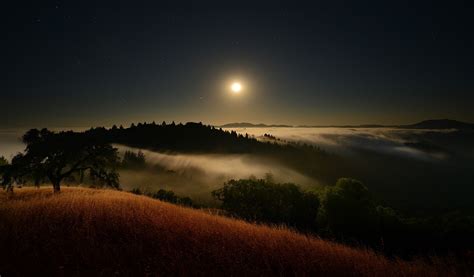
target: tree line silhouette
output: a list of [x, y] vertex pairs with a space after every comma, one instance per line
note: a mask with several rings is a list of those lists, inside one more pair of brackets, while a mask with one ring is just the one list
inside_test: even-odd
[[240, 134], [235, 131], [229, 131], [200, 123], [189, 122], [185, 124], [165, 123], [157, 124], [153, 122], [133, 124], [128, 128], [114, 126], [110, 129], [104, 128], [94, 128], [84, 132], [90, 136], [99, 137], [111, 143], [122, 144], [127, 146], [150, 150], [183, 153], [212, 153], [235, 154], [240, 153], [257, 155], [273, 159], [305, 175], [316, 178], [324, 183], [334, 183], [342, 175], [351, 176], [351, 167], [344, 159], [334, 154], [328, 153], [316, 146], [304, 143], [276, 141], [261, 141], [247, 134]]
[[[159, 124], [153, 123], [132, 124], [127, 128], [114, 126], [110, 128], [98, 127], [82, 132], [64, 131], [57, 133], [44, 129], [40, 130], [36, 129], [29, 130], [22, 138], [26, 147], [24, 153], [20, 153], [13, 158], [11, 163], [0, 167], [2, 185], [7, 189], [11, 189], [13, 183], [22, 184], [29, 180], [37, 185], [48, 179], [53, 185], [54, 191], [60, 191], [60, 184], [69, 178], [82, 180], [86, 177], [100, 185], [119, 187], [119, 181], [116, 169], [120, 165], [117, 150], [110, 145], [119, 144], [148, 150], [184, 153], [240, 153], [253, 154], [274, 159], [300, 172], [329, 183], [335, 181], [344, 170], [344, 161], [337, 156], [329, 154], [317, 147], [311, 145], [296, 143], [279, 143], [270, 141], [262, 142], [247, 134], [243, 135], [233, 131], [228, 131], [208, 125], [190, 122], [185, 124], [165, 123]], [[142, 162], [129, 155], [125, 157], [130, 165]]]

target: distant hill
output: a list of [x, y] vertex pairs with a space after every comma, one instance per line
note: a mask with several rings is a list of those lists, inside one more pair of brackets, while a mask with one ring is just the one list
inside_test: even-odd
[[[0, 271], [3, 276], [208, 276], [420, 276], [443, 276], [456, 275], [452, 265], [440, 262], [431, 265], [419, 260], [409, 262], [386, 258], [369, 250], [352, 248], [314, 237], [299, 234], [285, 228], [260, 226], [229, 218], [213, 215], [208, 212], [176, 206], [146, 197], [119, 191], [64, 187], [60, 195], [52, 195], [52, 188], [17, 188], [12, 196], [0, 190]], [[456, 272], [460, 275], [469, 276], [468, 272]]]
[[241, 123], [230, 123], [218, 127], [227, 128], [254, 128], [277, 127], [288, 127], [311, 128], [394, 128], [417, 129], [459, 129], [463, 130], [468, 129], [474, 129], [474, 123], [468, 123], [455, 120], [445, 119], [433, 119], [431, 120], [425, 120], [414, 124], [402, 125], [390, 125], [372, 124], [350, 125], [300, 125], [296, 126], [286, 125], [280, 125], [276, 124], [272, 125], [260, 124], [255, 124], [243, 122]]
[[270, 125], [259, 123], [261, 124], [255, 124], [246, 122], [243, 122], [239, 123], [230, 123], [223, 125], [217, 127], [226, 128], [255, 128], [274, 127], [294, 127], [291, 125], [286, 125], [280, 124], [274, 125]]
[[474, 124], [470, 123], [463, 122], [455, 120], [445, 119], [437, 119], [433, 120], [427, 120], [419, 122], [414, 124], [397, 126], [397, 127], [401, 128], [418, 129], [474, 129]]

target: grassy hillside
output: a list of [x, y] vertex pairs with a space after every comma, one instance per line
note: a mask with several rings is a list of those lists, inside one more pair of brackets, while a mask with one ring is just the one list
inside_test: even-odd
[[456, 274], [447, 264], [428, 265], [420, 261], [413, 262], [391, 261], [370, 251], [351, 248], [319, 239], [306, 237], [286, 229], [258, 226], [240, 221], [209, 214], [205, 212], [172, 205], [145, 197], [119, 191], [78, 188], [64, 188], [60, 195], [53, 195], [50, 188], [35, 189], [25, 188], [16, 190], [12, 197], [0, 191], [0, 272], [1, 276], [20, 275], [36, 275], [40, 272], [57, 275], [110, 275], [114, 274], [125, 275], [181, 275], [185, 274], [202, 275], [305, 275], [426, 276], [443, 276]]

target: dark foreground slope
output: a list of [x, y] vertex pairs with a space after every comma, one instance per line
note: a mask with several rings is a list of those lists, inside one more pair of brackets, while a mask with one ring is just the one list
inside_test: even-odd
[[1, 276], [46, 274], [53, 275], [156, 275], [309, 275], [421, 276], [455, 275], [446, 264], [428, 265], [420, 261], [413, 262], [391, 261], [370, 251], [355, 249], [318, 239], [300, 235], [286, 229], [258, 226], [240, 221], [209, 214], [205, 212], [176, 206], [145, 197], [117, 191], [76, 188], [64, 188], [60, 195], [52, 195], [51, 189], [31, 189], [26, 188], [16, 190], [13, 196], [7, 196], [4, 192], [0, 192], [0, 272]]

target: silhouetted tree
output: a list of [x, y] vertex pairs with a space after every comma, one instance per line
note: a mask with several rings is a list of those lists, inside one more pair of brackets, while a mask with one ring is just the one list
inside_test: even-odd
[[152, 194], [151, 197], [157, 199], [164, 201], [173, 203], [177, 203], [178, 199], [178, 198], [174, 192], [172, 191], [161, 189], [155, 193]]
[[121, 166], [127, 168], [136, 169], [145, 167], [146, 161], [145, 156], [142, 151], [138, 151], [137, 153], [131, 152], [133, 151], [126, 151], [122, 160]]
[[54, 192], [59, 192], [61, 183], [64, 179], [72, 176], [73, 174], [88, 171], [90, 175], [104, 184], [118, 189], [118, 175], [114, 169], [118, 160], [117, 149], [113, 148], [111, 145], [100, 140], [85, 136], [79, 133], [69, 132], [54, 133], [46, 129], [40, 131], [36, 129], [32, 129], [23, 136], [23, 141], [26, 145], [26, 153], [15, 156], [8, 170], [9, 178], [5, 185], [11, 186], [13, 179], [18, 179], [34, 175], [35, 178], [47, 177], [53, 185]]
[[236, 216], [249, 220], [253, 220], [272, 223], [282, 223], [302, 229], [307, 230], [316, 230], [316, 221], [319, 205], [319, 200], [317, 196], [311, 193], [301, 191], [297, 185], [289, 183], [277, 184], [268, 180], [258, 179], [242, 179], [240, 180], [232, 180], [224, 184], [222, 188], [212, 192], [213, 197], [218, 200], [222, 201], [221, 208]]
[[144, 193], [140, 190], [142, 189], [137, 188], [133, 188], [133, 189], [129, 191], [132, 193], [137, 195], [141, 195]]
[[328, 231], [339, 237], [343, 236], [347, 238], [362, 239], [369, 238], [378, 231], [377, 218], [377, 211], [375, 203], [369, 191], [365, 185], [359, 181], [348, 178], [340, 178], [336, 183], [336, 185], [328, 188], [322, 198], [321, 202], [322, 206], [318, 218], [319, 223], [326, 226]]
[[169, 190], [160, 189], [160, 190], [154, 193], [149, 194], [150, 197], [163, 201], [190, 207], [194, 207], [195, 206], [191, 198], [187, 197], [181, 197], [175, 194], [173, 191]]
[[24, 154], [20, 153], [13, 157], [11, 163], [1, 166], [2, 176], [2, 187], [8, 191], [13, 191], [13, 183], [21, 184], [25, 184], [25, 176], [29, 174], [32, 171], [28, 167], [24, 160]]
[[5, 157], [1, 156], [0, 157], [0, 166], [8, 165], [8, 162]]

